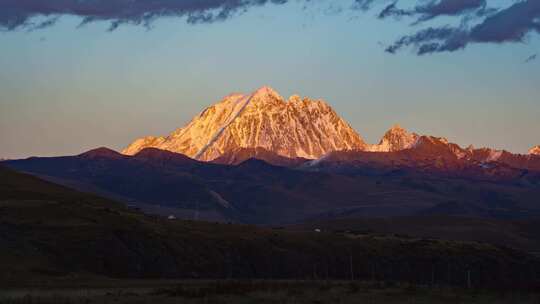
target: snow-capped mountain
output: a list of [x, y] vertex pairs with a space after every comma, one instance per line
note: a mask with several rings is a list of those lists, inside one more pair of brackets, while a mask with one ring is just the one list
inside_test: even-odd
[[[499, 162], [511, 164], [515, 166], [525, 168], [529, 164], [525, 164], [527, 157], [523, 155], [513, 154], [507, 151], [488, 148], [482, 148], [476, 149], [471, 144], [468, 148], [463, 148], [457, 144], [450, 142], [444, 137], [427, 136], [409, 132], [398, 125], [396, 125], [386, 132], [378, 145], [368, 145], [365, 151], [372, 152], [396, 152], [406, 150], [411, 150], [412, 155], [426, 157], [439, 157], [443, 156], [465, 161], [470, 161], [480, 163], [490, 163]], [[530, 156], [538, 152], [540, 156], [540, 146], [529, 150]]]
[[536, 146], [530, 149], [529, 152], [530, 155], [536, 155], [540, 156], [540, 145]]
[[383, 137], [377, 145], [370, 145], [367, 147], [367, 151], [374, 152], [392, 152], [412, 148], [421, 136], [415, 133], [410, 133], [397, 124], [387, 131]]
[[459, 159], [467, 158], [472, 154], [473, 148], [462, 149], [459, 145], [449, 142], [446, 138], [422, 135], [409, 132], [407, 130], [396, 124], [391, 129], [386, 132], [378, 144], [374, 145], [368, 145], [365, 151], [370, 152], [396, 152], [405, 150], [409, 150], [419, 155], [433, 154], [435, 156], [445, 154], [450, 155]]
[[393, 134], [382, 139], [379, 145], [369, 146], [365, 151], [335, 151], [316, 160], [306, 162], [301, 167], [309, 170], [372, 174], [390, 173], [402, 170], [427, 174], [498, 181], [510, 181], [525, 177], [529, 178], [533, 173], [535, 181], [540, 171], [540, 158], [533, 154], [527, 155], [514, 154], [507, 151], [488, 148], [475, 149], [472, 145], [464, 149], [457, 144], [449, 142], [446, 138], [430, 136], [416, 136], [414, 142], [400, 146], [395, 143], [404, 142], [404, 139], [414, 137], [400, 128], [392, 128], [397, 130], [390, 130], [387, 134]]
[[270, 87], [263, 87], [251, 94], [231, 94], [218, 103], [209, 107], [197, 116], [187, 125], [163, 137], [145, 137], [136, 140], [123, 151], [124, 154], [133, 155], [145, 148], [151, 147], [184, 154], [193, 158], [206, 161], [213, 160], [228, 152], [244, 149], [262, 148], [283, 157], [296, 158], [316, 159], [332, 151], [353, 150], [365, 150], [367, 146], [361, 137], [324, 101], [300, 97], [295, 95], [286, 100]]
[[495, 168], [500, 165], [521, 169], [540, 170], [540, 158], [532, 155], [540, 155], [540, 146], [531, 149], [528, 155], [513, 154], [507, 151], [484, 148], [477, 149], [472, 146], [464, 148], [441, 137], [427, 136], [409, 132], [397, 124], [386, 132], [378, 144], [370, 145], [365, 143], [359, 134], [353, 129], [324, 101], [292, 96], [286, 100], [270, 87], [263, 87], [250, 94], [231, 94], [219, 102], [207, 108], [194, 118], [185, 126], [166, 136], [158, 137], [145, 137], [136, 140], [122, 152], [127, 155], [134, 155], [146, 148], [155, 148], [183, 154], [191, 158], [223, 164], [239, 164], [252, 158], [262, 159], [274, 165], [295, 167], [305, 163], [310, 167], [339, 162], [347, 164], [350, 160], [364, 165], [367, 160], [384, 165], [430, 168], [434, 166], [442, 170], [454, 170], [466, 168]]

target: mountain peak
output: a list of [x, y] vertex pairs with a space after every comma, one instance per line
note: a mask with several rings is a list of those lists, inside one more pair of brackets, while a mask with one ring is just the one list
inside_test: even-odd
[[396, 124], [393, 125], [388, 132], [392, 132], [401, 131], [407, 132], [406, 131], [405, 129], [401, 127], [401, 125], [396, 123]]
[[400, 124], [395, 124], [385, 133], [383, 137], [377, 145], [372, 145], [368, 147], [368, 151], [373, 152], [393, 152], [411, 148], [416, 143], [419, 137], [416, 133], [410, 133], [399, 125]]
[[199, 160], [211, 161], [231, 151], [248, 148], [262, 148], [283, 157], [294, 158], [316, 159], [329, 152], [343, 150], [362, 150], [366, 146], [361, 137], [351, 128], [349, 124], [339, 117], [331, 107], [321, 100], [302, 99], [298, 96], [289, 98], [292, 103], [287, 103], [272, 87], [264, 86], [249, 95], [230, 95], [220, 102], [209, 107], [196, 117], [187, 125], [164, 137], [149, 137], [137, 140], [125, 149], [123, 153], [132, 155], [145, 148], [151, 147], [183, 154]]
[[409, 134], [409, 132], [398, 124], [395, 124], [387, 131], [379, 143], [380, 144], [382, 144], [385, 139], [390, 140], [396, 139], [400, 140], [406, 137], [409, 137], [413, 134]]
[[259, 97], [259, 98], [263, 97], [271, 97], [271, 98], [279, 100], [284, 101], [283, 97], [275, 90], [272, 87], [268, 86], [263, 86], [254, 92], [253, 96], [254, 98]]
[[538, 146], [535, 146], [529, 150], [529, 154], [532, 155], [539, 155], [540, 157], [540, 145], [536, 145]]

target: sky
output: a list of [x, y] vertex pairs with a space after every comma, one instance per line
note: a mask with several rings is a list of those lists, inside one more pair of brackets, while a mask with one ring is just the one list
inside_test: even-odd
[[334, 1], [316, 0], [204, 0], [0, 0], [0, 158], [71, 155], [102, 146], [120, 150], [137, 138], [148, 135], [165, 135], [182, 126], [206, 107], [232, 92], [250, 92], [264, 85], [271, 86], [285, 97], [295, 94], [326, 100], [368, 143], [377, 143], [387, 129], [396, 123], [417, 133], [444, 137], [463, 146], [489, 147], [523, 153], [540, 142], [540, 57], [540, 0], [403, 0], [399, 1], [371, 0]]

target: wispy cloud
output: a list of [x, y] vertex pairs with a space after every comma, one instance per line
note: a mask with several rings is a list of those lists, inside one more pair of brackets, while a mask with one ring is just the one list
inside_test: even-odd
[[[208, 23], [225, 20], [252, 7], [264, 5], [268, 3], [277, 4], [284, 4], [289, 0], [0, 0], [0, 29], [9, 31], [23, 28], [28, 29], [38, 29], [53, 25], [59, 16], [68, 15], [74, 15], [82, 18], [81, 25], [97, 21], [107, 21], [111, 23], [110, 31], [123, 24], [131, 24], [149, 26], [155, 20], [162, 17], [185, 17], [188, 23], [194, 24], [199, 23]], [[37, 24], [33, 23], [34, 17], [45, 17], [46, 21]]]
[[366, 11], [372, 8], [372, 5], [376, 3], [374, 2], [380, 2], [380, 0], [376, 1], [377, 0], [355, 0], [353, 8], [355, 9], [359, 9], [365, 11]]
[[[524, 42], [528, 34], [535, 32], [540, 33], [540, 1], [536, 0], [519, 1], [504, 9], [496, 11], [491, 10], [487, 16], [476, 14], [480, 20], [472, 26], [465, 22], [458, 26], [451, 26], [431, 27], [420, 30], [413, 34], [403, 36], [385, 50], [390, 53], [394, 53], [403, 48], [409, 46], [415, 47], [417, 54], [421, 55], [440, 52], [450, 52], [462, 49], [473, 43], [513, 43]], [[462, 16], [467, 10], [461, 10], [454, 5], [451, 10], [448, 6], [445, 10], [437, 9], [439, 13], [444, 11], [446, 15]], [[430, 14], [422, 13], [420, 21], [436, 17], [432, 10]], [[477, 12], [486, 12], [486, 5], [476, 6]], [[472, 8], [472, 0], [469, 8]], [[467, 6], [459, 6], [463, 9]], [[454, 0], [458, 2], [468, 2]], [[480, 1], [475, 4], [480, 5]], [[429, 5], [424, 7], [434, 7]]]
[[528, 63], [533, 61], [537, 59], [537, 54], [534, 54], [528, 57], [528, 58], [524, 60], [524, 63]]
[[418, 18], [416, 24], [442, 16], [453, 16], [462, 15], [468, 13], [473, 13], [479, 16], [485, 15], [494, 10], [488, 9], [486, 0], [446, 0], [423, 2], [420, 4], [415, 6], [411, 9], [400, 9], [398, 6], [399, 1], [395, 0], [384, 8], [379, 14], [379, 18], [383, 19], [389, 17], [417, 16]]
[[[411, 47], [420, 55], [442, 52], [451, 52], [465, 48], [472, 43], [522, 43], [532, 32], [540, 33], [540, 0], [514, 0], [505, 8], [490, 8], [491, 0], [352, 0], [352, 9], [364, 11], [379, 9], [378, 18], [385, 20], [391, 17], [398, 18], [413, 18], [413, 23], [405, 26], [405, 30], [413, 30], [413, 33], [402, 36], [385, 49], [390, 53], [395, 53], [407, 47]], [[318, 0], [0, 0], [0, 30], [9, 31], [21, 29], [36, 30], [54, 25], [60, 16], [69, 15], [82, 17], [81, 25], [99, 21], [110, 22], [109, 30], [114, 30], [124, 24], [140, 25], [149, 27], [155, 20], [164, 17], [184, 18], [189, 24], [209, 23], [226, 20], [252, 8], [269, 4], [280, 5], [293, 1], [302, 2], [307, 6], [321, 2]], [[451, 25], [433, 26], [427, 22], [441, 17], [448, 17], [456, 20]], [[341, 12], [342, 8], [336, 5], [332, 11]], [[421, 29], [416, 28], [422, 25], [428, 26]]]

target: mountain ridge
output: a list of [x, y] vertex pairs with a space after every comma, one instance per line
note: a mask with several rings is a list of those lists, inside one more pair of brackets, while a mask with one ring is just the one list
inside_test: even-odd
[[540, 206], [535, 203], [540, 194], [540, 172], [514, 168], [503, 164], [495, 164], [485, 168], [479, 163], [460, 162], [447, 146], [426, 140], [425, 152], [448, 150], [433, 159], [429, 154], [416, 153], [412, 149], [385, 153], [346, 151], [330, 153], [316, 164], [307, 160], [300, 164], [274, 164], [249, 156], [244, 160], [239, 158], [236, 165], [226, 165], [195, 160], [186, 156], [163, 150], [148, 148], [133, 156], [123, 156], [107, 153], [97, 158], [85, 155], [6, 161], [1, 164], [13, 169], [35, 175], [82, 191], [100, 194], [138, 208], [148, 213], [168, 216], [172, 214], [177, 218], [279, 225], [313, 219], [324, 219], [345, 216], [395, 216], [414, 215], [423, 212], [475, 212], [478, 216], [494, 218], [526, 218], [540, 215]]
[[295, 94], [286, 100], [273, 89], [265, 86], [248, 95], [235, 94], [229, 95], [216, 104], [209, 107], [196, 116], [185, 126], [164, 137], [144, 137], [136, 140], [121, 152], [131, 156], [144, 148], [153, 147], [180, 153], [202, 160], [211, 161], [231, 150], [257, 148], [263, 148], [284, 157], [316, 159], [331, 151], [340, 150], [362, 150], [367, 146], [359, 134], [324, 101], [302, 98]]
[[[237, 164], [250, 158], [259, 158], [274, 164], [288, 166], [299, 165], [308, 160], [324, 159], [327, 154], [343, 151], [385, 153], [395, 152], [412, 149], [424, 155], [429, 152], [426, 147], [435, 145], [446, 146], [444, 154], [448, 150], [460, 160], [482, 163], [502, 162], [520, 168], [539, 168], [534, 157], [540, 155], [540, 146], [533, 147], [527, 155], [513, 154], [504, 150], [485, 148], [476, 149], [472, 145], [466, 148], [450, 142], [445, 138], [419, 134], [408, 131], [398, 124], [391, 127], [382, 137], [378, 144], [369, 144], [323, 100], [292, 95], [287, 100], [269, 86], [264, 86], [249, 94], [233, 93], [226, 96], [219, 102], [206, 108], [186, 125], [165, 136], [150, 136], [138, 138], [121, 152], [126, 155], [134, 155], [146, 148], [155, 148], [182, 154], [194, 159], [224, 164]], [[422, 149], [416, 149], [419, 144]]]

